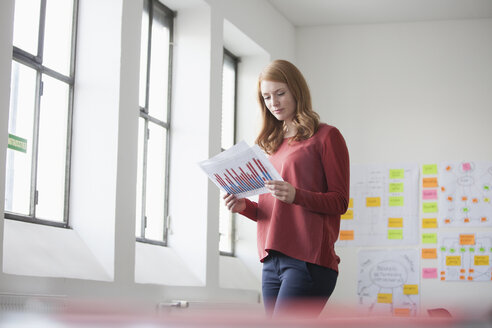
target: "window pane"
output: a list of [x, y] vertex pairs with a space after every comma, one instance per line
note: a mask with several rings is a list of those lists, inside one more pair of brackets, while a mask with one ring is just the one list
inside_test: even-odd
[[[147, 82], [146, 84], [147, 73], [148, 41], [149, 16], [148, 9], [144, 8], [142, 19], [141, 36], [140, 66], [140, 71], [139, 100], [139, 104], [143, 109], [146, 105], [146, 90]], [[147, 4], [147, 2], [144, 3]]]
[[223, 149], [227, 149], [231, 147], [234, 143], [234, 134], [235, 112], [235, 75], [236, 75], [234, 63], [230, 62], [232, 61], [225, 60], [223, 67], [222, 101], [222, 113], [221, 136], [221, 146]]
[[150, 88], [149, 97], [149, 114], [154, 117], [162, 121], [167, 122], [168, 85], [169, 47], [170, 35], [170, 31], [168, 27], [162, 24], [165, 22], [159, 21], [164, 14], [155, 7], [154, 16], [155, 16], [152, 24], [151, 57]]
[[223, 201], [223, 196], [226, 194], [221, 190], [220, 195], [221, 205], [219, 215], [219, 232], [220, 236], [219, 243], [219, 251], [227, 253], [232, 253], [232, 216], [229, 210], [224, 206]]
[[46, 7], [46, 16], [43, 57], [43, 65], [65, 75], [69, 76], [70, 70], [71, 49], [72, 33], [73, 7], [73, 0], [48, 0]]
[[149, 121], [149, 132], [150, 136], [148, 142], [147, 166], [146, 189], [146, 214], [147, 218], [146, 237], [148, 239], [163, 241], [164, 229], [165, 192], [166, 153], [166, 129]]
[[45, 75], [43, 78], [44, 86], [44, 91], [41, 99], [39, 125], [38, 158], [37, 178], [38, 204], [35, 217], [48, 220], [63, 222], [65, 187], [65, 181], [68, 113], [68, 102], [69, 88], [67, 84]]
[[14, 28], [13, 45], [34, 55], [38, 54], [37, 48], [38, 46], [39, 22], [40, 10], [40, 0], [16, 0], [15, 3]]
[[28, 67], [13, 61], [12, 66], [9, 123], [9, 134], [27, 140], [27, 148], [25, 153], [19, 150], [7, 149], [5, 200], [5, 210], [11, 212], [26, 215], [30, 214], [31, 167], [32, 157], [32, 134], [35, 102], [36, 78], [36, 72]]
[[136, 213], [136, 237], [144, 237], [141, 232], [142, 215], [143, 215], [142, 201], [143, 191], [143, 181], [144, 147], [145, 119], [139, 118], [138, 146], [137, 163], [137, 176]]

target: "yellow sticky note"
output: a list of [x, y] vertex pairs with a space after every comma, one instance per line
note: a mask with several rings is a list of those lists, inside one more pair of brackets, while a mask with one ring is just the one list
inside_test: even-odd
[[391, 240], [402, 240], [403, 238], [403, 230], [401, 229], [389, 229], [388, 232], [388, 239]]
[[340, 230], [340, 232], [339, 236], [340, 240], [354, 240], [354, 231], [352, 230]]
[[480, 265], [489, 266], [489, 256], [487, 255], [475, 255], [474, 258], [474, 265]]
[[389, 186], [389, 192], [392, 193], [400, 193], [404, 192], [404, 183], [390, 183]]
[[426, 202], [422, 203], [422, 209], [423, 213], [437, 213], [438, 211], [438, 207], [437, 202]]
[[384, 293], [378, 293], [377, 299], [377, 303], [384, 303], [391, 304], [392, 302], [392, 294]]
[[349, 201], [348, 208], [353, 208], [353, 198], [350, 198]]
[[404, 204], [404, 197], [402, 196], [391, 196], [393, 197], [389, 197], [388, 204], [389, 202], [389, 206], [403, 206]]
[[388, 227], [391, 228], [402, 228], [403, 226], [403, 218], [388, 218]]
[[437, 244], [437, 233], [423, 233], [422, 236], [422, 243], [425, 244]]
[[426, 228], [424, 229], [431, 228], [437, 228], [438, 226], [437, 222], [437, 218], [423, 218], [422, 221], [422, 228]]
[[381, 201], [380, 197], [367, 197], [366, 200], [366, 207], [380, 207], [381, 205]]
[[423, 175], [437, 175], [438, 171], [437, 168], [437, 164], [424, 164], [422, 167], [422, 171]]
[[347, 220], [348, 219], [352, 219], [354, 218], [354, 214], [352, 209], [348, 209], [345, 214], [341, 215], [341, 219]]
[[403, 291], [404, 295], [417, 295], [418, 293], [418, 285], [404, 285], [403, 287]]
[[461, 264], [461, 256], [446, 256], [446, 265], [449, 266], [460, 266]]
[[390, 179], [403, 179], [404, 177], [404, 169], [390, 169], [389, 176]]

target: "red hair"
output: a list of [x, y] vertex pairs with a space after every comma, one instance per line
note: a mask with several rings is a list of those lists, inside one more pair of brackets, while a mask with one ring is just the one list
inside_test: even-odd
[[266, 153], [271, 154], [276, 151], [283, 141], [284, 135], [284, 123], [276, 119], [266, 106], [261, 91], [261, 82], [265, 80], [269, 81], [286, 83], [296, 102], [296, 110], [292, 121], [297, 130], [296, 135], [291, 139], [294, 141], [304, 140], [310, 138], [317, 132], [319, 124], [319, 115], [313, 111], [312, 107], [310, 91], [306, 81], [302, 74], [296, 66], [285, 60], [275, 60], [266, 67], [261, 73], [258, 80], [257, 89], [257, 98], [262, 112], [263, 124], [258, 136], [256, 142]]

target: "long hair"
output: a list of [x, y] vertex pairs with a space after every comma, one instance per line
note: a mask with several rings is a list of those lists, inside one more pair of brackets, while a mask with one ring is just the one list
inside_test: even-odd
[[258, 80], [257, 89], [257, 99], [261, 109], [263, 122], [262, 127], [258, 136], [256, 142], [266, 153], [271, 154], [275, 152], [283, 142], [285, 126], [283, 122], [278, 120], [267, 108], [261, 93], [261, 83], [263, 80], [286, 83], [296, 102], [296, 110], [292, 121], [297, 130], [296, 134], [290, 141], [298, 141], [307, 139], [311, 137], [317, 132], [319, 124], [319, 115], [313, 111], [312, 107], [310, 91], [305, 79], [297, 67], [291, 63], [285, 60], [275, 60], [268, 65], [261, 73]]

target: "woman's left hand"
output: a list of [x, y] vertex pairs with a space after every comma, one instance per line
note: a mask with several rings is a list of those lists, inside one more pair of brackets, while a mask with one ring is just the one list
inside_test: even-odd
[[295, 198], [296, 190], [291, 184], [285, 181], [272, 180], [268, 181], [265, 181], [265, 186], [270, 192], [274, 197], [284, 202], [289, 204], [293, 203]]

